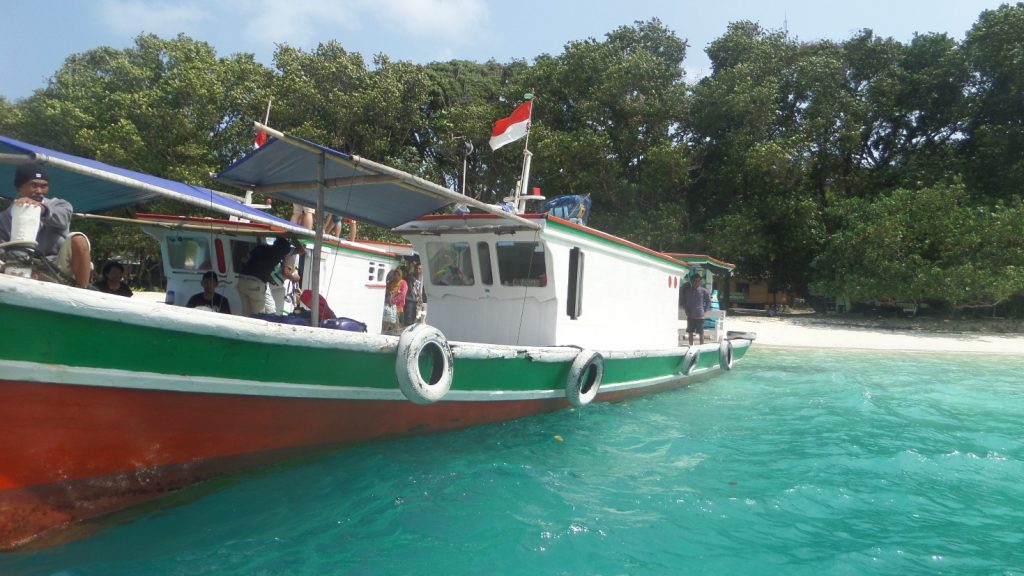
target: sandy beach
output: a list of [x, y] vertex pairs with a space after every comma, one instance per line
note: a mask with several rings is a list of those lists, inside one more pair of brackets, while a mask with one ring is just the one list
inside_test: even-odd
[[753, 332], [757, 333], [756, 346], [842, 349], [924, 351], [1024, 355], [1024, 333], [996, 333], [978, 324], [964, 321], [927, 323], [903, 322], [871, 322], [813, 317], [786, 317], [730, 316], [726, 322], [726, 330]]

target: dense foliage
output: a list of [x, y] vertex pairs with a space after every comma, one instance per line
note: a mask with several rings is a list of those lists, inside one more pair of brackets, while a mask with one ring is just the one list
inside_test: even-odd
[[[466, 162], [466, 192], [491, 203], [510, 193], [519, 177], [522, 147], [513, 145], [492, 153], [486, 145], [491, 124], [511, 111], [527, 92], [537, 95], [529, 149], [534, 153], [531, 183], [548, 195], [589, 193], [595, 206], [591, 224], [658, 250], [710, 253], [738, 264], [741, 276], [766, 280], [776, 289], [885, 302], [908, 301], [953, 309], [998, 306], [1024, 297], [1024, 2], [983, 12], [961, 43], [943, 34], [920, 34], [905, 44], [863, 29], [845, 41], [802, 42], [748, 21], [734, 23], [706, 49], [713, 67], [709, 76], [688, 82], [682, 70], [688, 44], [656, 19], [618, 28], [603, 38], [568, 42], [562, 53], [506, 63], [454, 61], [417, 65], [374, 54], [371, 63], [332, 40], [309, 52], [281, 45], [270, 68], [244, 53], [220, 58], [208, 44], [181, 35], [170, 40], [142, 34], [128, 50], [101, 48], [70, 56], [44, 87], [17, 103], [0, 99], [0, 134], [174, 179], [209, 185], [208, 175], [247, 152], [253, 138], [249, 122], [263, 117], [268, 100], [273, 102], [272, 126], [323, 144], [388, 163], [458, 189]], [[90, 229], [98, 259], [115, 255], [142, 263], [155, 262], [155, 247], [130, 229]], [[368, 226], [362, 233], [387, 235]], [[467, 141], [475, 151], [464, 157]]]

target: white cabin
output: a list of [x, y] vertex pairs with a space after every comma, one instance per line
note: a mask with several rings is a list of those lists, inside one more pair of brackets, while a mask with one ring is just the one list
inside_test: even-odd
[[[188, 219], [195, 224], [189, 229], [143, 224], [143, 230], [159, 242], [167, 285], [166, 303], [184, 306], [192, 295], [202, 292], [201, 279], [204, 273], [212, 270], [217, 273], [219, 281], [217, 292], [228, 299], [234, 314], [240, 314], [241, 306], [237, 290], [237, 274], [250, 251], [260, 242], [272, 242], [274, 237], [268, 237], [266, 225], [232, 223], [230, 227], [212, 227], [208, 230], [194, 229], [204, 219]], [[401, 258], [412, 254], [411, 246], [395, 244], [341, 240], [324, 242], [320, 264], [321, 294], [338, 317], [346, 317], [365, 323], [369, 333], [381, 333], [386, 274], [401, 263]], [[312, 241], [304, 240], [307, 250], [300, 258], [298, 268], [302, 278], [301, 288], [309, 288], [312, 277]]]
[[431, 216], [402, 225], [395, 230], [411, 241], [422, 262], [424, 289], [429, 304], [428, 323], [438, 328], [451, 340], [500, 344], [542, 346], [570, 345], [607, 350], [626, 350], [672, 348], [678, 346], [677, 292], [689, 268], [683, 263], [622, 239], [555, 217], [541, 214], [521, 215], [541, 226], [538, 231], [498, 216], [474, 214]]

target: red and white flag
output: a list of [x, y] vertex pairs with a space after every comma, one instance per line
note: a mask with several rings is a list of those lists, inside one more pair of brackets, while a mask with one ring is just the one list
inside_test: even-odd
[[525, 136], [529, 130], [533, 101], [532, 99], [525, 102], [513, 111], [511, 115], [505, 118], [498, 120], [494, 125], [489, 143], [492, 150], [496, 150], [501, 147], [517, 140]]
[[254, 140], [254, 150], [260, 147], [266, 143], [268, 139], [267, 133], [258, 130]]

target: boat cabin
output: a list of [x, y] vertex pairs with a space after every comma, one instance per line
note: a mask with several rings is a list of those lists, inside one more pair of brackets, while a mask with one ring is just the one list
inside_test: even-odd
[[[267, 225], [215, 219], [154, 215], [139, 215], [142, 220], [153, 222], [149, 225], [143, 224], [143, 230], [159, 242], [167, 282], [166, 303], [184, 306], [192, 295], [202, 292], [201, 279], [204, 273], [213, 270], [219, 275], [218, 292], [229, 300], [233, 313], [239, 314], [241, 310], [237, 289], [237, 275], [250, 251], [260, 242], [272, 242], [277, 233]], [[385, 289], [385, 277], [390, 270], [400, 265], [403, 257], [412, 255], [412, 246], [398, 244], [325, 240], [320, 261], [321, 295], [336, 315], [354, 319], [367, 325], [367, 332], [380, 333]], [[301, 286], [307, 286], [312, 276], [311, 240], [304, 240], [307, 250], [298, 260], [298, 270], [303, 279]], [[167, 226], [170, 221], [181, 225], [174, 227]]]
[[489, 214], [427, 216], [394, 229], [410, 241], [422, 260], [424, 288], [429, 304], [428, 323], [438, 328], [451, 340], [497, 344], [543, 346], [572, 345], [605, 349], [672, 348], [678, 345], [677, 291], [688, 270], [685, 264], [622, 239], [546, 214], [525, 214], [520, 216], [539, 225], [538, 230]]

